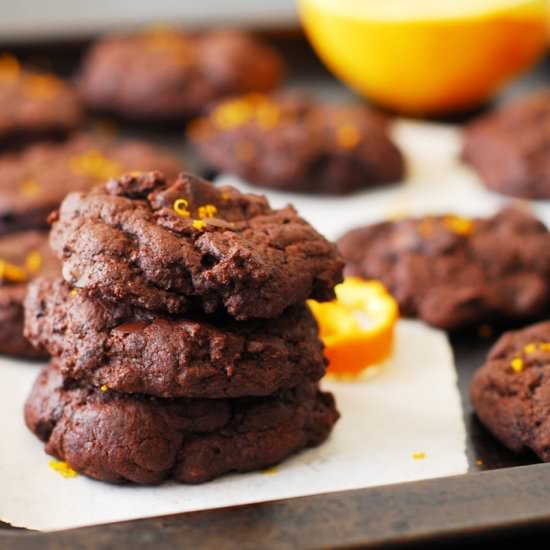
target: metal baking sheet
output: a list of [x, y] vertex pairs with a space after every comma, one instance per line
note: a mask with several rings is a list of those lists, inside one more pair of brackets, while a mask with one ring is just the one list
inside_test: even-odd
[[[341, 547], [420, 543], [425, 547], [429, 542], [469, 540], [473, 537], [505, 535], [550, 524], [550, 464], [540, 464], [533, 454], [515, 455], [492, 438], [475, 419], [468, 398], [468, 386], [473, 373], [481, 364], [497, 333], [487, 339], [473, 331], [452, 336], [468, 435], [467, 448], [470, 472], [461, 476], [324, 495], [160, 518], [156, 518], [47, 534], [33, 533], [0, 525], [0, 549], [25, 549], [41, 548], [47, 545], [58, 548], [92, 547], [97, 548], [178, 547], [183, 543], [190, 546], [229, 548], [257, 548], [260, 540], [262, 547]], [[290, 60], [290, 85], [313, 89], [317, 93], [331, 97], [346, 97], [352, 94], [325, 72], [302, 38], [279, 39], [277, 44]], [[123, 134], [150, 139], [170, 148], [187, 160], [189, 167], [197, 164], [182, 143], [182, 128], [156, 128], [137, 126], [123, 130]], [[46, 62], [59, 72], [70, 75], [85, 44], [69, 47], [63, 45], [52, 47]], [[537, 69], [506, 92], [513, 95], [546, 83], [549, 62], [545, 61]], [[44, 52], [27, 46], [15, 48], [15, 52], [27, 58], [44, 60]]]

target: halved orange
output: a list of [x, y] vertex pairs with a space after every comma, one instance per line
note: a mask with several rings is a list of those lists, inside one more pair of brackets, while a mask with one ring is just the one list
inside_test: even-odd
[[309, 301], [308, 303], [319, 324], [321, 337], [325, 345], [325, 352], [329, 360], [328, 373], [337, 376], [353, 377], [359, 375], [365, 368], [380, 363], [392, 354], [395, 324], [399, 316], [397, 303], [379, 281], [367, 281], [354, 277], [347, 277], [343, 283], [336, 286], [336, 300], [324, 303]]
[[339, 77], [359, 92], [394, 110], [408, 114], [423, 115], [439, 114], [472, 107], [487, 99], [504, 83], [531, 65], [545, 50], [548, 44], [548, 0], [299, 0], [301, 17], [307, 33], [320, 56]]

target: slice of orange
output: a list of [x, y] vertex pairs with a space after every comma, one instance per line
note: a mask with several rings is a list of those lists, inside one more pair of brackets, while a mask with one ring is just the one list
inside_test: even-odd
[[343, 283], [336, 286], [336, 300], [324, 303], [309, 301], [309, 305], [319, 324], [321, 337], [325, 345], [325, 352], [329, 360], [328, 373], [340, 377], [356, 377], [367, 367], [378, 364], [391, 355], [393, 346], [394, 328], [399, 315], [397, 302], [386, 290], [382, 284], [376, 281], [367, 281], [354, 277], [347, 277]]
[[308, 35], [320, 56], [339, 77], [359, 92], [396, 111], [418, 115], [438, 114], [472, 107], [489, 98], [502, 84], [528, 67], [545, 51], [548, 44], [548, 0], [299, 0], [301, 17]]

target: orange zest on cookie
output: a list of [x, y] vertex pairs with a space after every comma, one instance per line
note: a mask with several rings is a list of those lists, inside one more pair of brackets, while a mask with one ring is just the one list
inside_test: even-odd
[[191, 212], [188, 210], [189, 204], [187, 200], [183, 198], [179, 198], [174, 201], [173, 208], [176, 213], [180, 216], [184, 218], [188, 218], [191, 216]]
[[354, 277], [347, 277], [343, 283], [336, 286], [336, 301], [321, 303], [310, 300], [308, 303], [320, 326], [320, 335], [326, 347], [325, 351], [329, 361], [328, 373], [338, 377], [354, 377], [360, 375], [365, 368], [380, 363], [392, 354], [395, 324], [399, 317], [398, 304], [379, 281], [367, 281]]
[[48, 463], [49, 467], [53, 470], [58, 473], [65, 478], [74, 478], [78, 476], [78, 473], [69, 466], [66, 462], [52, 459]]
[[70, 167], [74, 174], [87, 177], [91, 177], [103, 181], [119, 176], [124, 171], [122, 166], [118, 163], [105, 157], [100, 151], [93, 149], [82, 154], [75, 156], [70, 159]]

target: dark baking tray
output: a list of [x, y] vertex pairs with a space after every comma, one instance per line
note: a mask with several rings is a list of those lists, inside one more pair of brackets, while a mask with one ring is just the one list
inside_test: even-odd
[[[473, 542], [489, 544], [529, 540], [530, 547], [548, 548], [547, 531], [550, 527], [550, 464], [540, 464], [533, 454], [515, 455], [493, 439], [475, 419], [468, 398], [468, 387], [472, 374], [482, 363], [489, 348], [499, 333], [497, 329], [491, 338], [481, 338], [475, 331], [451, 337], [457, 364], [459, 384], [468, 435], [467, 444], [469, 472], [460, 476], [357, 490], [157, 518], [152, 518], [46, 534], [11, 528], [0, 522], [0, 549], [69, 548], [118, 548], [122, 550], [144, 547], [167, 548], [185, 547], [216, 548], [320, 548], [380, 546], [459, 547]], [[352, 95], [321, 66], [300, 34], [292, 32], [268, 36], [286, 56], [290, 64], [289, 85], [331, 98], [345, 97]], [[25, 59], [65, 75], [71, 74], [86, 43], [81, 43], [8, 48]], [[116, 124], [121, 134], [149, 139], [170, 148], [184, 159], [191, 168], [198, 166], [190, 150], [184, 145], [182, 126], [157, 128]], [[545, 84], [548, 79], [550, 60], [546, 59], [526, 77], [507, 90], [506, 95], [516, 95]]]

